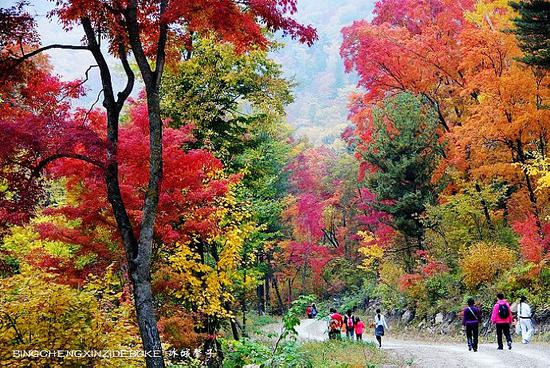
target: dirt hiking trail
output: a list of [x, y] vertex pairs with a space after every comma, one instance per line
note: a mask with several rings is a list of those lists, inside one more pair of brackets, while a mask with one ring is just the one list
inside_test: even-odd
[[[533, 343], [526, 345], [517, 342], [513, 344], [512, 350], [497, 350], [496, 344], [480, 344], [478, 352], [469, 352], [466, 343], [440, 343], [421, 341], [393, 339], [390, 331], [383, 339], [382, 349], [408, 363], [406, 366], [424, 368], [550, 368], [550, 345]], [[316, 320], [302, 320], [297, 330], [300, 339], [322, 341], [328, 339], [326, 331], [327, 322]], [[368, 328], [362, 338], [366, 341], [377, 342]]]

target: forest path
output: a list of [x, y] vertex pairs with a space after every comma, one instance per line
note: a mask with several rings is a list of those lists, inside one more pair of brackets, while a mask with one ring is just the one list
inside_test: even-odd
[[[406, 367], [425, 368], [536, 368], [550, 367], [550, 346], [546, 344], [534, 344], [524, 345], [520, 343], [513, 344], [513, 349], [500, 351], [496, 349], [496, 344], [480, 344], [478, 352], [469, 352], [465, 343], [441, 343], [422, 341], [394, 339], [386, 336], [383, 340], [382, 348], [406, 363]], [[297, 330], [300, 339], [322, 341], [328, 338], [326, 331], [327, 322], [316, 320], [302, 320]], [[377, 343], [368, 328], [364, 336], [364, 340]]]

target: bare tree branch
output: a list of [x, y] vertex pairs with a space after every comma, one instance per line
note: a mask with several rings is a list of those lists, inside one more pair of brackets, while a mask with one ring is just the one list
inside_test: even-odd
[[127, 58], [127, 52], [126, 48], [121, 41], [118, 45], [118, 49], [119, 57], [122, 63], [125, 72], [127, 76], [127, 83], [123, 91], [119, 92], [117, 96], [117, 104], [120, 110], [121, 109], [125, 101], [133, 90], [135, 80], [135, 76], [133, 70], [132, 70]]
[[125, 24], [127, 29], [128, 36], [131, 48], [135, 59], [141, 72], [144, 81], [147, 89], [154, 84], [153, 74], [142, 44], [140, 37], [139, 23], [137, 17], [137, 6], [138, 8], [137, 0], [130, 0], [128, 6], [124, 11], [126, 20]]
[[105, 99], [105, 103], [110, 104], [115, 104], [114, 95], [111, 76], [110, 70], [108, 65], [97, 41], [95, 37], [95, 32], [92, 25], [90, 18], [83, 17], [81, 19], [81, 23], [84, 29], [88, 43], [88, 48], [92, 53], [96, 61], [99, 68], [104, 92]]
[[168, 28], [167, 22], [163, 21], [163, 17], [166, 11], [168, 4], [168, 0], [161, 0], [160, 5], [160, 12], [159, 17], [160, 21], [159, 32], [159, 37], [157, 49], [156, 62], [154, 77], [155, 84], [158, 88], [160, 85], [165, 63], [165, 49], [167, 40]]
[[90, 107], [88, 111], [87, 111], [83, 120], [83, 123], [86, 123], [90, 114], [94, 108], [97, 103], [98, 103], [102, 93], [103, 93], [103, 89], [101, 89], [98, 94], [96, 99]]
[[28, 53], [16, 58], [12, 57], [11, 59], [15, 62], [15, 66], [22, 62], [45, 51], [52, 49], [58, 49], [81, 50], [89, 50], [88, 46], [78, 45], [53, 44], [41, 47]]
[[102, 169], [104, 169], [104, 164], [100, 161], [96, 160], [84, 155], [72, 153], [57, 153], [46, 158], [42, 160], [35, 166], [33, 170], [32, 177], [38, 177], [41, 171], [49, 164], [54, 161], [58, 159], [64, 158], [68, 158], [77, 159], [89, 163]]
[[59, 103], [62, 102], [70, 93], [78, 88], [84, 84], [89, 80], [89, 72], [90, 72], [92, 68], [98, 67], [98, 65], [90, 65], [85, 72], [85, 78], [79, 83], [73, 86], [71, 86], [70, 90], [63, 94], [63, 95], [60, 99], [55, 102]]

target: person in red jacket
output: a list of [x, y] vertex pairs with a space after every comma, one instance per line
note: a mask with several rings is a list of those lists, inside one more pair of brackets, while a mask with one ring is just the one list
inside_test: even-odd
[[362, 337], [364, 329], [365, 329], [365, 325], [363, 321], [361, 321], [359, 317], [356, 317], [355, 324], [355, 333], [357, 341], [362, 341]]
[[343, 318], [341, 314], [339, 314], [335, 308], [330, 308], [329, 323], [329, 339], [341, 339], [341, 330], [343, 323]]
[[511, 309], [509, 304], [502, 293], [497, 293], [497, 301], [493, 308], [491, 318], [491, 322], [496, 325], [498, 349], [501, 350], [503, 349], [503, 342], [502, 335], [504, 334], [507, 341], [508, 349], [512, 349], [512, 341], [510, 333], [510, 326], [512, 322], [512, 314]]
[[306, 308], [306, 315], [308, 319], [314, 318], [312, 316], [312, 306], [310, 305], [309, 304]]

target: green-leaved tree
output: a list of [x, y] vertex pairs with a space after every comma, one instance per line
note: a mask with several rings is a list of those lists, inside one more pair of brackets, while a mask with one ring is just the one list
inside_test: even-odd
[[377, 196], [377, 208], [392, 215], [392, 226], [399, 231], [410, 241], [416, 241], [416, 246], [422, 249], [423, 228], [420, 218], [427, 205], [435, 203], [440, 187], [431, 180], [439, 161], [443, 156], [443, 145], [438, 134], [438, 123], [437, 116], [430, 106], [419, 98], [409, 93], [402, 93], [386, 99], [383, 106], [373, 111], [372, 134], [370, 143], [363, 156], [370, 169], [366, 179], [366, 187]]

